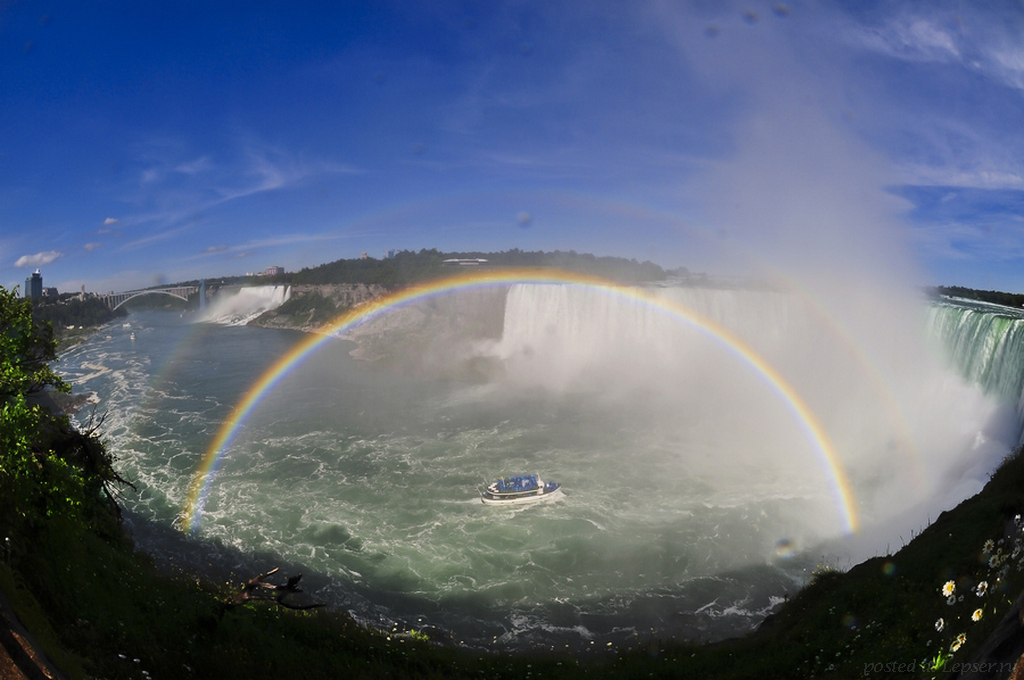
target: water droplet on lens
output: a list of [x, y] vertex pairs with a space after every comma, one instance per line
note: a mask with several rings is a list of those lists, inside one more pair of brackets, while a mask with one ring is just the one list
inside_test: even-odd
[[782, 559], [790, 559], [795, 555], [796, 547], [793, 541], [787, 538], [782, 538], [775, 542], [775, 546], [776, 556]]

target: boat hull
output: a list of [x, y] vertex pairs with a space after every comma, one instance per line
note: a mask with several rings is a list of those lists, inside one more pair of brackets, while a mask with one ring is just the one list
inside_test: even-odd
[[520, 505], [541, 502], [555, 499], [565, 496], [559, 486], [551, 490], [539, 489], [527, 492], [523, 492], [508, 494], [493, 494], [488, 491], [481, 494], [481, 500], [484, 504], [491, 505]]

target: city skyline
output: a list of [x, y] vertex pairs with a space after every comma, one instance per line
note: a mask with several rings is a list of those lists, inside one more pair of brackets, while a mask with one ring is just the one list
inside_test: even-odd
[[621, 3], [351, 3], [333, 5], [80, 5], [26, 1], [0, 7], [0, 286], [18, 286], [37, 268], [61, 291], [116, 291], [283, 266], [288, 272], [366, 253], [437, 248], [442, 251], [569, 250], [630, 258], [722, 276], [783, 276], [813, 288], [823, 279], [841, 286], [863, 281], [1024, 291], [1023, 136], [1016, 123], [1024, 114], [1024, 9], [1006, 4], [813, 2]]

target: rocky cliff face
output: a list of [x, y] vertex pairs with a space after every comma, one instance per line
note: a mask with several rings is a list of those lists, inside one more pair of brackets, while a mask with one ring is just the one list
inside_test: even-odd
[[322, 285], [292, 285], [290, 300], [280, 307], [265, 313], [248, 323], [255, 326], [299, 330], [305, 332], [315, 332], [324, 325], [352, 308], [387, 294], [388, 290], [381, 285], [347, 284], [326, 284]]
[[292, 296], [308, 294], [314, 292], [330, 299], [336, 303], [339, 312], [388, 293], [388, 289], [381, 285], [353, 284], [326, 284], [322, 285], [292, 285]]

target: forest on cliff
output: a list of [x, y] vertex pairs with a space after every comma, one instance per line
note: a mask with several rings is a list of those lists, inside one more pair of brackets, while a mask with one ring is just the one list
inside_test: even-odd
[[436, 249], [423, 249], [417, 252], [403, 250], [395, 253], [393, 257], [378, 259], [370, 257], [339, 260], [294, 272], [268, 277], [267, 283], [312, 284], [375, 284], [391, 287], [406, 285], [448, 273], [459, 266], [445, 265], [445, 260], [487, 260], [480, 267], [527, 267], [556, 268], [566, 271], [602, 277], [624, 283], [662, 281], [670, 274], [657, 265], [648, 261], [639, 262], [634, 259], [578, 253], [574, 251], [524, 251], [517, 249], [499, 252], [441, 252]]

